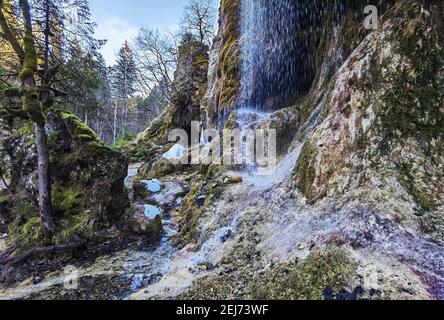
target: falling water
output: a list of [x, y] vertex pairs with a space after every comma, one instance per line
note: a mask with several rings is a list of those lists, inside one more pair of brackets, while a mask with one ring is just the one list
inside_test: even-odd
[[252, 109], [273, 111], [289, 105], [299, 96], [308, 91], [315, 77], [315, 58], [314, 49], [318, 45], [319, 37], [319, 27], [328, 9], [336, 15], [343, 11], [343, 0], [331, 0], [320, 3], [302, 0], [241, 0], [241, 88], [239, 100], [239, 107]]

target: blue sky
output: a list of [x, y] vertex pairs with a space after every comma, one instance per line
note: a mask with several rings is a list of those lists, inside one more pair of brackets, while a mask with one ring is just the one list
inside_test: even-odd
[[[108, 41], [102, 52], [108, 64], [112, 64], [115, 60], [115, 54], [125, 40], [131, 40], [137, 33], [141, 26], [146, 26], [155, 29], [169, 29], [173, 30], [177, 28], [184, 8], [189, 0], [90, 0], [93, 21], [97, 22], [96, 37], [100, 39], [107, 39]], [[217, 3], [219, 1], [213, 0]]]

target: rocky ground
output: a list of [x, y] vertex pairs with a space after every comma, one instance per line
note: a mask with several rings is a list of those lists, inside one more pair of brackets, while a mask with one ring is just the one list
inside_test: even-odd
[[[198, 242], [179, 250], [171, 243], [175, 233], [174, 211], [162, 210], [162, 218], [165, 231], [159, 244], [125, 243], [81, 254], [81, 260], [61, 260], [42, 273], [38, 266], [30, 265], [14, 271], [15, 281], [5, 281], [0, 296], [7, 299], [59, 299], [68, 298], [145, 299], [212, 298], [216, 299], [272, 297], [279, 298], [316, 298], [417, 299], [442, 298], [442, 270], [444, 253], [442, 247], [409, 234], [390, 221], [370, 211], [366, 213], [358, 204], [348, 204], [344, 206], [331, 200], [324, 201], [313, 208], [306, 204], [304, 198], [292, 188], [291, 172], [300, 150], [298, 146], [290, 154], [282, 159], [275, 175], [258, 177], [245, 172], [241, 183], [232, 185], [222, 194], [219, 200], [208, 207], [198, 226]], [[181, 193], [183, 181], [160, 181], [162, 191], [151, 194], [149, 202], [160, 204], [159, 208], [166, 208], [180, 199], [173, 196]], [[81, 277], [79, 290], [64, 290], [64, 266], [71, 264], [78, 267]], [[290, 277], [288, 281], [295, 281], [296, 292], [282, 290], [283, 283], [275, 279]], [[318, 282], [305, 283], [306, 279], [292, 279], [297, 268], [302, 268], [300, 276], [314, 277]], [[129, 188], [135, 169], [137, 165], [130, 166], [127, 184]], [[328, 260], [321, 264], [316, 259], [317, 254]], [[315, 266], [307, 265], [311, 258]], [[4, 280], [9, 275], [2, 272]], [[325, 243], [332, 247], [324, 249]]]

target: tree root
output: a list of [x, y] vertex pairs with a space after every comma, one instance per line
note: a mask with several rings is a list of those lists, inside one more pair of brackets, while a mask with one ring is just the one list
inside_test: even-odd
[[40, 247], [34, 248], [22, 254], [16, 256], [16, 255], [12, 254], [1, 263], [11, 265], [15, 265], [23, 263], [32, 258], [39, 256], [44, 256], [54, 254], [60, 254], [69, 252], [74, 251], [86, 245], [86, 241], [82, 240], [77, 241], [70, 243], [45, 247]]

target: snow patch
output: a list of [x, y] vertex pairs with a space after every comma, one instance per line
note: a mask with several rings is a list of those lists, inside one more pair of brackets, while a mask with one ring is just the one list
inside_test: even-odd
[[143, 180], [142, 183], [144, 183], [146, 186], [147, 190], [153, 193], [156, 193], [160, 191], [161, 189], [161, 183], [160, 181], [156, 179], [151, 179], [153, 180]]
[[163, 154], [163, 158], [170, 161], [173, 160], [179, 161], [180, 160], [185, 156], [186, 151], [185, 147], [179, 144], [175, 144], [169, 151]]
[[144, 207], [145, 211], [144, 213], [146, 217], [152, 220], [156, 218], [158, 216], [160, 216], [161, 211], [158, 207], [152, 206], [154, 205], [145, 204]]

